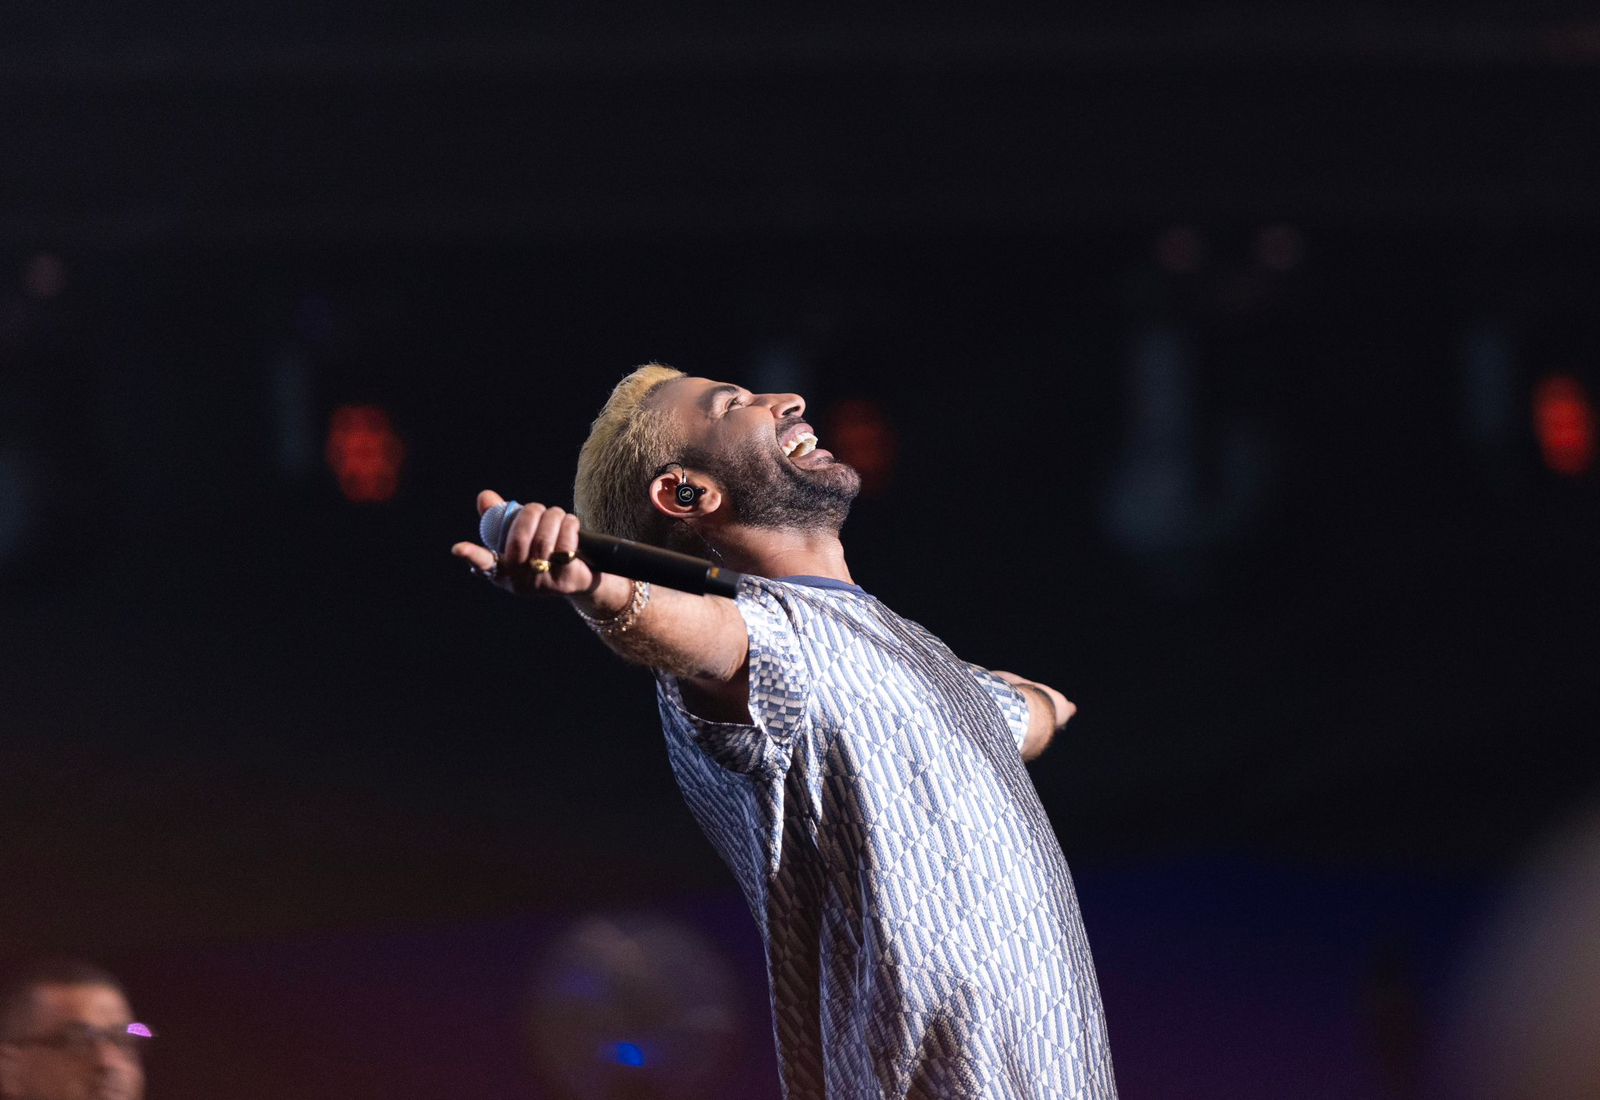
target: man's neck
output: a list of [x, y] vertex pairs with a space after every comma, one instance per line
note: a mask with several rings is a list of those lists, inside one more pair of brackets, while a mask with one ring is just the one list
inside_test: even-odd
[[835, 533], [789, 529], [752, 528], [729, 524], [708, 536], [708, 541], [715, 546], [725, 566], [736, 571], [772, 578], [791, 576], [821, 577], [854, 583], [847, 567], [840, 538]]

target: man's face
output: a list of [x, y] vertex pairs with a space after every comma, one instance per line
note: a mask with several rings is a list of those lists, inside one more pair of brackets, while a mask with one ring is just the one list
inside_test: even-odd
[[735, 521], [757, 528], [822, 529], [838, 532], [860, 487], [860, 474], [817, 445], [814, 431], [804, 418], [805, 402], [796, 394], [756, 394], [736, 385], [688, 376], [666, 383], [652, 398], [672, 411], [684, 439], [682, 461], [716, 478], [731, 504]]
[[0, 1039], [0, 1096], [8, 1100], [141, 1100], [144, 1092], [144, 1074], [137, 1051], [128, 1044], [127, 1028], [134, 1020], [124, 996], [115, 989], [99, 985], [41, 985], [35, 989], [30, 1014]]

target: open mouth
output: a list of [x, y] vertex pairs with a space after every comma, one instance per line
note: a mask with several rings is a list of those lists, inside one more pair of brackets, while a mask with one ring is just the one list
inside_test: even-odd
[[786, 458], [798, 469], [809, 470], [834, 461], [831, 452], [819, 447], [816, 434], [810, 425], [802, 421], [797, 421], [780, 431], [777, 440], [780, 449]]
[[803, 429], [782, 445], [785, 456], [791, 459], [801, 458], [815, 450], [818, 442], [816, 436], [808, 429]]
[[806, 456], [817, 450], [818, 442], [816, 435], [811, 426], [803, 421], [796, 421], [791, 423], [779, 433], [777, 441], [785, 457], [792, 461]]

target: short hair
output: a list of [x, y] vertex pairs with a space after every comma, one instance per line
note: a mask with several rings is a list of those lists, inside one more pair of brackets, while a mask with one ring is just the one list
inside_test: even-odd
[[683, 372], [653, 361], [635, 369], [617, 384], [593, 423], [579, 454], [574, 490], [574, 507], [586, 528], [627, 539], [665, 545], [669, 539], [671, 524], [649, 505], [646, 483], [665, 465], [678, 457], [679, 434], [668, 409], [653, 406], [649, 398], [665, 383], [684, 376]]
[[11, 1038], [23, 1027], [32, 1012], [35, 990], [45, 986], [100, 986], [109, 988], [126, 997], [126, 993], [120, 981], [108, 971], [84, 960], [68, 957], [52, 957], [33, 960], [21, 966], [7, 971], [0, 985], [0, 1039]]

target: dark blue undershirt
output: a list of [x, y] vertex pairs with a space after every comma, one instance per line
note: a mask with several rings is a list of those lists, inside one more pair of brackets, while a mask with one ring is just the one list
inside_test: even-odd
[[804, 575], [783, 577], [774, 579], [784, 583], [789, 583], [812, 587], [847, 591], [867, 596], [871, 596], [861, 586], [832, 578]]

